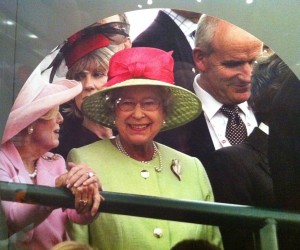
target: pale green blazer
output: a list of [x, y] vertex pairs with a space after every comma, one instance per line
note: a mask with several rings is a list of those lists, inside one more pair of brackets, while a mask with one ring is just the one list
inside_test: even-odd
[[[86, 164], [94, 170], [100, 179], [104, 190], [115, 192], [154, 196], [181, 199], [208, 201], [214, 201], [212, 189], [206, 173], [202, 165], [198, 159], [187, 155], [158, 143], [158, 148], [160, 152], [163, 165], [163, 170], [159, 173], [154, 170], [154, 167], [159, 165], [158, 155], [147, 164], [132, 159], [122, 153], [108, 140], [102, 140], [77, 149], [72, 149], [68, 156], [68, 160], [77, 163], [82, 163]], [[202, 239], [222, 248], [221, 236], [218, 227], [203, 225], [137, 217], [105, 213], [100, 213], [100, 215], [93, 223], [88, 226], [70, 225], [70, 231], [73, 239], [90, 244], [94, 249], [115, 250], [158, 249], [160, 250], [169, 249], [177, 243], [184, 240], [191, 239]], [[182, 179], [180, 182], [170, 169], [172, 159], [178, 159], [181, 165], [181, 175]], [[145, 179], [139, 174], [143, 170], [149, 170], [149, 178]], [[162, 237], [159, 238], [154, 235], [154, 228], [159, 228], [162, 232]]]

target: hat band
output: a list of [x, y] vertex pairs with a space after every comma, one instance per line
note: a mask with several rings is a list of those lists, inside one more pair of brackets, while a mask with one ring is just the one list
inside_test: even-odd
[[65, 58], [68, 68], [70, 68], [80, 59], [91, 52], [97, 49], [101, 48], [106, 47], [110, 45], [110, 41], [107, 37], [102, 34], [95, 34], [95, 35], [85, 38], [86, 39], [76, 41], [72, 46], [71, 44], [69, 50], [66, 54]]
[[155, 80], [171, 84], [174, 84], [174, 81], [173, 72], [168, 69], [163, 68], [157, 69], [157, 66], [153, 65], [150, 63], [145, 64], [137, 63], [133, 63], [128, 65], [118, 64], [113, 66], [115, 66], [114, 70], [114, 76], [110, 76], [110, 80], [105, 84], [105, 88], [113, 85], [119, 83], [123, 82], [127, 80], [139, 78], [140, 79], [148, 79]]

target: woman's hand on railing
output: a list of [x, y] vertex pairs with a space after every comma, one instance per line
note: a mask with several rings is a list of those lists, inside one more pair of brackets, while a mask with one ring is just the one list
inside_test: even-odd
[[83, 164], [79, 164], [77, 165], [69, 161], [68, 166], [68, 172], [61, 176], [57, 178], [56, 183], [56, 187], [66, 186], [67, 188], [71, 190], [75, 197], [75, 208], [78, 213], [82, 214], [90, 211], [93, 217], [98, 211], [101, 201], [105, 199], [99, 193], [102, 189], [99, 179], [92, 170], [87, 166]]

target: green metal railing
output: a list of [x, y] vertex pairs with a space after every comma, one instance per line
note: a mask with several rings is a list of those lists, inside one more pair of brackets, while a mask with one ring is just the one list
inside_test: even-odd
[[[187, 200], [182, 200], [130, 194], [107, 192], [103, 191], [101, 193], [105, 200], [100, 207], [101, 212], [113, 213], [133, 216], [153, 218], [193, 223], [214, 225], [221, 226], [231, 226], [244, 227], [248, 229], [258, 230], [260, 238], [260, 250], [278, 250], [277, 235], [277, 227], [285, 228], [300, 227], [300, 214], [275, 210], [258, 208], [247, 206]], [[74, 208], [74, 198], [71, 192], [64, 188], [55, 188], [46, 186], [0, 182], [0, 195], [2, 200], [43, 205], [57, 207]]]

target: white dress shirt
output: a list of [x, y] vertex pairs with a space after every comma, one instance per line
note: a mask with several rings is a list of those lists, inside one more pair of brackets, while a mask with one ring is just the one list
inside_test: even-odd
[[[193, 87], [195, 92], [197, 96], [200, 100], [202, 104], [202, 107], [211, 137], [216, 150], [223, 147], [230, 146], [231, 145], [225, 135], [228, 119], [220, 110], [223, 104], [214, 99], [210, 94], [200, 87], [197, 81], [201, 74], [197, 74], [194, 80]], [[249, 135], [258, 124], [251, 108], [246, 101], [238, 105], [239, 109], [239, 114], [241, 118], [245, 124], [247, 129], [247, 135]]]

